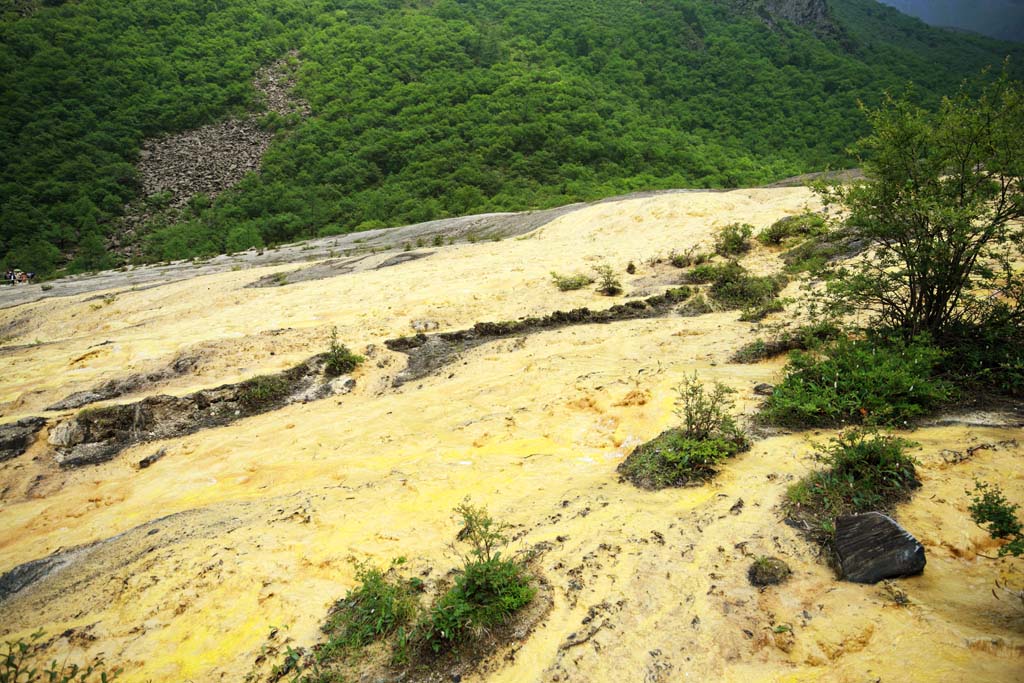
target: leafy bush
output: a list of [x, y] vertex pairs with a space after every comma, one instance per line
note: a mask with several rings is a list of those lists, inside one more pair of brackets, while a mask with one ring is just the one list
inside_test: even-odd
[[594, 278], [588, 276], [584, 274], [579, 273], [572, 275], [565, 276], [552, 271], [551, 274], [553, 281], [560, 291], [568, 291], [581, 289], [588, 286], [594, 282]]
[[1016, 513], [1020, 506], [1009, 502], [1003, 494], [999, 486], [976, 481], [974, 494], [967, 493], [973, 497], [969, 509], [972, 519], [989, 533], [991, 538], [1008, 541], [997, 550], [1000, 557], [1010, 555], [1017, 557], [1024, 554], [1024, 524], [1017, 518]]
[[904, 452], [911, 442], [891, 436], [853, 429], [831, 439], [822, 456], [828, 469], [814, 472], [787, 489], [784, 505], [788, 517], [804, 521], [815, 539], [828, 545], [834, 532], [834, 521], [837, 516], [873, 511], [891, 512], [896, 503], [909, 498], [911, 491], [921, 485], [916, 477], [915, 461]]
[[785, 369], [785, 375], [766, 404], [762, 417], [770, 423], [793, 427], [822, 426], [846, 423], [861, 423], [883, 425], [901, 425], [924, 414], [951, 397], [952, 385], [936, 376], [936, 369], [944, 354], [923, 338], [909, 343], [896, 339], [873, 339], [855, 340], [841, 339], [817, 352], [794, 351]]
[[962, 322], [950, 325], [941, 339], [942, 347], [947, 353], [943, 367], [944, 373], [949, 379], [965, 389], [974, 392], [981, 391], [1016, 397], [1024, 397], [1024, 325], [1007, 310], [1000, 314], [989, 314], [987, 324], [978, 324]]
[[116, 680], [123, 671], [119, 667], [107, 671], [101, 658], [96, 658], [83, 666], [74, 663], [68, 664], [66, 660], [59, 667], [55, 659], [48, 665], [38, 662], [41, 656], [39, 640], [45, 635], [41, 630], [30, 635], [28, 642], [22, 639], [5, 642], [6, 652], [0, 655], [0, 683], [79, 683], [106, 683]]
[[788, 282], [784, 276], [752, 276], [737, 263], [733, 262], [716, 270], [709, 292], [714, 302], [724, 309], [748, 308], [752, 309], [769, 304], [782, 290]]
[[597, 275], [598, 281], [597, 291], [607, 296], [614, 296], [619, 294], [623, 291], [621, 283], [610, 266], [605, 264], [594, 267], [594, 270]]
[[669, 256], [669, 260], [672, 265], [678, 268], [685, 268], [700, 265], [705, 263], [713, 256], [703, 252], [696, 252], [696, 247], [691, 247], [681, 254], [673, 251]]
[[529, 603], [536, 593], [523, 566], [515, 560], [502, 558], [498, 549], [506, 543], [507, 526], [492, 519], [484, 508], [472, 506], [467, 500], [455, 509], [462, 516], [463, 526], [457, 537], [471, 545], [470, 555], [465, 558], [462, 573], [456, 578], [454, 586], [438, 599], [418, 625], [417, 636], [435, 653], [453, 649], [484, 629], [504, 622], [516, 611]]
[[[359, 584], [348, 592], [344, 598], [336, 603], [322, 629], [329, 637], [327, 644], [317, 653], [320, 661], [328, 661], [337, 654], [364, 646], [378, 639], [388, 636], [412, 621], [417, 609], [416, 591], [419, 586], [418, 580], [403, 580], [392, 577], [389, 572], [363, 564], [357, 564], [356, 578]], [[400, 558], [393, 565], [401, 564], [404, 560]]]
[[744, 270], [738, 263], [732, 261], [725, 263], [705, 263], [697, 265], [683, 275], [683, 282], [691, 284], [704, 284], [713, 282], [719, 279], [734, 277], [735, 273], [743, 272]]
[[686, 377], [676, 388], [677, 395], [675, 412], [681, 423], [679, 427], [667, 430], [651, 441], [638, 447], [617, 469], [626, 479], [643, 488], [657, 489], [669, 486], [680, 486], [697, 481], [703, 481], [714, 476], [720, 463], [749, 447], [746, 437], [737, 427], [730, 413], [734, 403], [729, 396], [733, 390], [718, 382], [709, 393], [694, 373], [693, 377]]
[[262, 375], [250, 379], [242, 383], [238, 392], [238, 401], [249, 410], [259, 410], [265, 408], [282, 400], [288, 395], [289, 389], [288, 382], [280, 376], [270, 375]]
[[774, 298], [769, 300], [758, 303], [748, 307], [744, 308], [739, 318], [740, 321], [747, 322], [757, 322], [762, 320], [770, 314], [784, 311], [784, 304], [782, 299]]
[[342, 343], [338, 339], [337, 327], [332, 328], [329, 348], [325, 355], [324, 373], [329, 377], [334, 377], [351, 372], [363, 362], [365, 358], [352, 352]]
[[820, 215], [813, 213], [806, 213], [801, 215], [784, 217], [762, 231], [756, 238], [764, 245], [778, 245], [787, 239], [799, 236], [817, 236], [823, 234], [827, 231], [825, 219]]
[[750, 239], [754, 229], [752, 225], [741, 223], [732, 223], [721, 228], [716, 234], [714, 242], [714, 249], [717, 254], [724, 256], [736, 255], [747, 252], [751, 248]]

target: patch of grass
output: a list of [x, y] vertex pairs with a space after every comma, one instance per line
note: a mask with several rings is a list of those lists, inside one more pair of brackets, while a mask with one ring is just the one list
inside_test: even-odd
[[656, 489], [704, 481], [713, 477], [722, 461], [747, 449], [750, 445], [745, 435], [740, 431], [730, 413], [734, 403], [729, 395], [734, 391], [717, 381], [709, 392], [695, 374], [683, 380], [676, 388], [677, 395], [675, 412], [680, 421], [679, 427], [667, 430], [651, 441], [639, 446], [618, 468], [621, 475], [641, 488]]
[[116, 680], [124, 670], [117, 668], [107, 670], [101, 658], [95, 658], [84, 665], [68, 663], [66, 659], [59, 666], [55, 658], [47, 665], [43, 657], [41, 640], [45, 634], [41, 630], [29, 635], [29, 640], [21, 639], [5, 641], [5, 652], [0, 651], [0, 683], [81, 683], [107, 683]]
[[805, 530], [812, 539], [830, 548], [835, 529], [835, 517], [874, 511], [891, 513], [898, 502], [908, 499], [914, 489], [921, 485], [916, 476], [915, 460], [904, 452], [912, 443], [896, 437], [858, 429], [851, 429], [831, 439], [820, 457], [827, 468], [809, 474], [787, 490], [783, 508], [787, 517], [802, 522]]
[[747, 252], [751, 247], [750, 238], [754, 229], [752, 225], [744, 223], [733, 223], [722, 227], [717, 231], [714, 241], [714, 251], [718, 254], [724, 256], [738, 255]]
[[602, 264], [593, 268], [597, 276], [597, 291], [602, 294], [608, 296], [614, 296], [622, 293], [623, 289], [621, 283], [611, 267], [606, 264]]
[[780, 245], [783, 241], [800, 236], [819, 236], [828, 231], [825, 219], [817, 213], [806, 213], [801, 215], [784, 217], [759, 233], [757, 237], [758, 241], [765, 245]]
[[334, 377], [349, 373], [356, 369], [365, 359], [365, 358], [350, 351], [344, 344], [339, 341], [337, 327], [332, 328], [329, 348], [325, 355], [324, 374], [329, 377]]
[[569, 291], [581, 289], [588, 286], [594, 282], [594, 278], [584, 274], [579, 273], [572, 275], [560, 275], [552, 270], [551, 276], [554, 283], [560, 291]]
[[703, 294], [698, 294], [681, 306], [678, 312], [680, 316], [687, 317], [692, 317], [702, 315], [713, 312], [713, 308]]
[[1024, 397], [1024, 325], [1009, 316], [991, 316], [986, 324], [952, 323], [941, 340], [941, 345], [947, 354], [943, 367], [944, 375], [966, 391], [974, 394], [989, 393], [1018, 398]]
[[837, 339], [841, 336], [842, 332], [838, 326], [831, 322], [825, 321], [798, 327], [779, 336], [768, 340], [758, 339], [743, 346], [730, 357], [730, 362], [737, 363], [755, 363], [766, 359], [775, 357], [794, 350], [805, 350], [818, 347], [823, 343]]
[[846, 258], [851, 258], [866, 248], [866, 243], [857, 239], [853, 231], [848, 226], [836, 230], [823, 232], [798, 244], [781, 255], [788, 273], [808, 273], [818, 276], [829, 263]]
[[286, 380], [279, 376], [271, 375], [262, 375], [249, 379], [241, 384], [237, 394], [239, 402], [250, 411], [260, 410], [272, 405], [284, 399], [289, 394], [289, 386]]
[[[336, 602], [322, 628], [323, 632], [328, 635], [328, 642], [318, 650], [317, 657], [321, 663], [327, 663], [406, 627], [414, 620], [418, 606], [417, 594], [423, 584], [417, 579], [410, 580], [397, 578], [392, 571], [385, 571], [359, 562], [356, 566], [356, 578], [359, 584], [349, 591], [344, 598]], [[402, 564], [405, 558], [400, 558], [392, 563], [392, 567]]]
[[765, 405], [761, 417], [768, 423], [791, 427], [808, 427], [863, 423], [871, 425], [906, 426], [910, 420], [922, 416], [952, 397], [953, 388], [950, 383], [937, 377], [936, 371], [944, 353], [923, 339], [908, 343], [898, 339], [840, 339], [814, 352], [793, 351], [785, 370], [785, 376]]
[[471, 544], [470, 554], [464, 558], [464, 566], [454, 585], [435, 602], [418, 624], [416, 638], [436, 654], [455, 649], [462, 643], [489, 628], [504, 622], [516, 611], [528, 604], [533, 598], [536, 592], [524, 567], [517, 561], [501, 557], [500, 548], [506, 543], [508, 526], [492, 519], [484, 508], [474, 506], [467, 500], [455, 509], [461, 515], [463, 526], [457, 538]]

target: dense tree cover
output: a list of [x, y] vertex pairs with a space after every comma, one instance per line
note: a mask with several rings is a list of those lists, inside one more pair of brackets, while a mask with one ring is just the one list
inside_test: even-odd
[[954, 90], [959, 80], [1013, 48], [984, 39], [939, 32], [868, 0], [834, 0], [842, 39], [818, 38], [810, 30], [736, 11], [731, 3], [688, 0], [442, 0], [426, 3], [399, 0], [84, 0], [55, 7], [40, 6], [30, 17], [8, 12], [1, 25], [0, 70], [4, 74], [0, 139], [0, 252], [7, 262], [46, 272], [74, 255], [73, 268], [95, 268], [111, 264], [102, 242], [124, 203], [140, 193], [132, 165], [144, 136], [186, 129], [256, 105], [251, 81], [255, 68], [296, 47], [301, 53], [298, 93], [311, 104], [313, 115], [303, 121], [266, 120], [282, 131], [264, 159], [264, 169], [213, 201], [198, 196], [188, 211], [155, 221], [144, 241], [150, 259], [178, 258], [294, 239], [482, 211], [542, 207], [634, 190], [684, 186], [733, 187], [851, 162], [843, 149], [865, 132], [855, 101], [877, 102], [883, 89], [914, 80], [924, 102]]

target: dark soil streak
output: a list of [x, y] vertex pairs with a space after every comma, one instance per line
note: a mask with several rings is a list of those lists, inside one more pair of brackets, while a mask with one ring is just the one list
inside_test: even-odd
[[542, 317], [530, 317], [515, 321], [476, 323], [472, 329], [428, 335], [422, 333], [409, 337], [388, 340], [384, 343], [390, 350], [406, 353], [409, 357], [408, 366], [392, 381], [395, 387], [427, 376], [455, 360], [459, 354], [492, 340], [535, 333], [574, 325], [605, 324], [617, 321], [661, 317], [667, 315], [679, 303], [689, 298], [694, 291], [688, 286], [666, 290], [663, 294], [615, 305], [607, 309], [596, 311], [585, 308], [554, 312]]

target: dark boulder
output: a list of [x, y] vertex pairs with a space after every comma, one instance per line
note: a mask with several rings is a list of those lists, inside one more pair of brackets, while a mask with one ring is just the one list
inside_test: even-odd
[[18, 421], [0, 426], [0, 462], [14, 458], [24, 453], [35, 440], [35, 435], [46, 423], [46, 419], [39, 417], [29, 417]]
[[924, 547], [914, 537], [891, 518], [878, 512], [870, 512], [859, 515], [842, 516], [836, 519], [835, 547], [844, 580], [860, 583], [875, 583], [884, 579], [922, 573], [926, 563]]
[[766, 383], [760, 383], [755, 386], [753, 390], [756, 395], [767, 396], [773, 395], [775, 387], [773, 385]]

